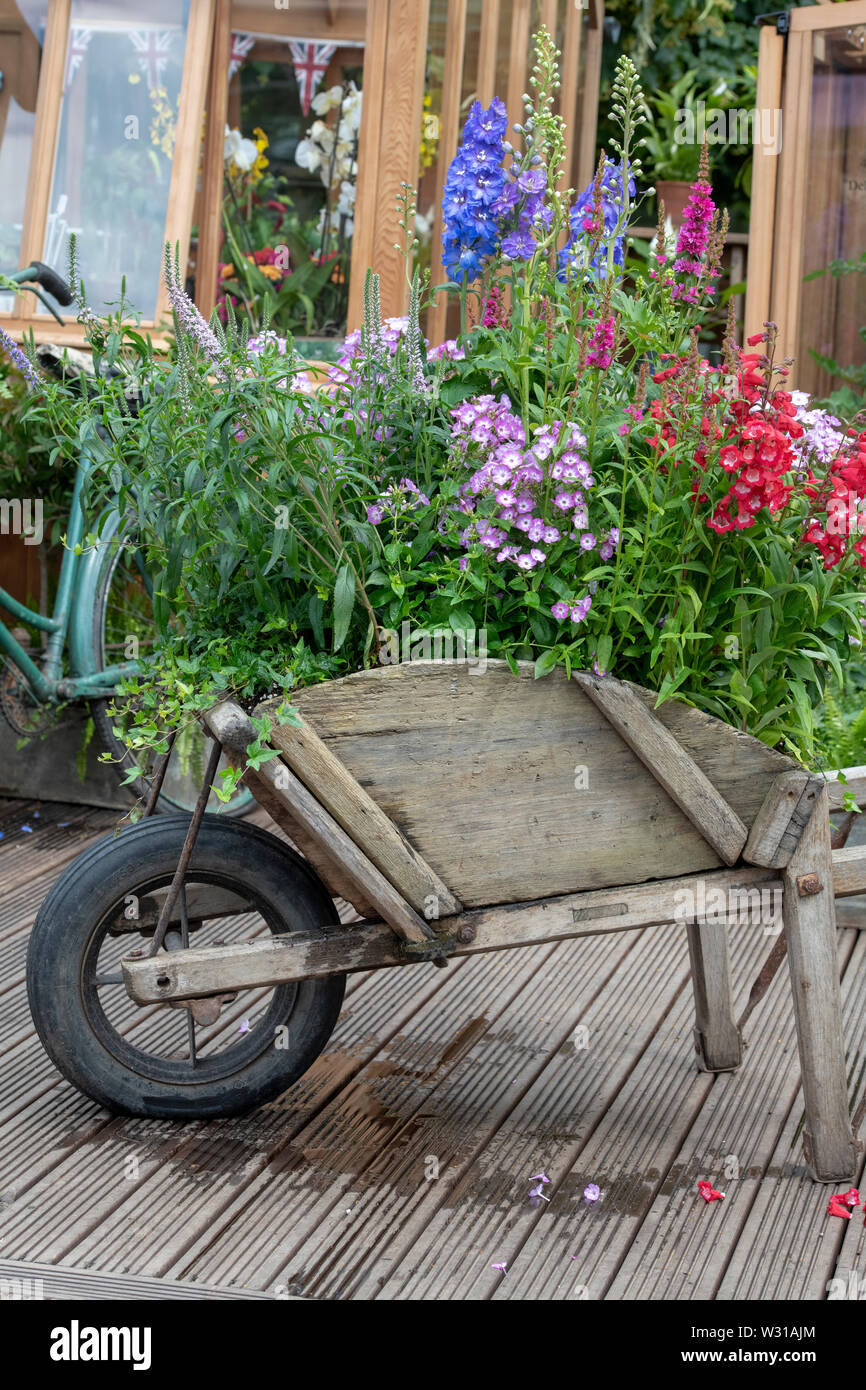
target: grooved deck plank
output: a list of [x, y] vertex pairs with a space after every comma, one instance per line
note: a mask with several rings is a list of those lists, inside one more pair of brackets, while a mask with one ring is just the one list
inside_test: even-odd
[[229, 1290], [164, 1280], [155, 1280], [134, 1276], [107, 1275], [95, 1270], [32, 1262], [13, 1261], [0, 1259], [0, 1288], [16, 1288], [25, 1280], [27, 1288], [38, 1287], [39, 1297], [47, 1301], [86, 1300], [261, 1300], [270, 1296], [258, 1292], [235, 1288]]

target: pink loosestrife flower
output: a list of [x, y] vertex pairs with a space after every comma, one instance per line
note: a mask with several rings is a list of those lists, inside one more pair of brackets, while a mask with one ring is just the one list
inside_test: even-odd
[[[683, 277], [694, 276], [698, 281], [705, 270], [705, 262], [709, 244], [709, 235], [715, 209], [711, 185], [700, 177], [692, 186], [678, 237], [674, 267], [675, 274]], [[672, 290], [672, 298], [685, 300], [690, 303], [696, 303], [698, 298], [698, 284], [677, 283]]]

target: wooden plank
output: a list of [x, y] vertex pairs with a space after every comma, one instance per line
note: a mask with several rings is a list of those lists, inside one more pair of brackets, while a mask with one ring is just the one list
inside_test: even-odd
[[804, 771], [783, 772], [774, 782], [752, 826], [743, 854], [745, 862], [779, 869], [788, 863], [811, 816], [815, 802], [824, 784], [824, 778]]
[[[285, 765], [277, 766], [271, 760], [256, 770], [256, 780], [266, 782], [276, 799], [284, 804], [290, 815], [322, 848], [329, 860], [337, 860], [342, 866], [345, 876], [362, 898], [369, 900], [379, 915], [403, 941], [418, 942], [432, 940], [435, 934], [424, 920], [420, 918], [402, 896], [291, 771]], [[208, 712], [206, 723], [231, 756], [241, 754], [256, 738], [255, 730], [239, 706], [224, 701]]]
[[739, 1030], [734, 1018], [728, 946], [727, 924], [705, 922], [687, 926], [687, 933], [696, 1016], [694, 1034], [696, 1055], [701, 1069], [712, 1072], [726, 1072], [736, 1069], [742, 1061], [742, 1046]]
[[[182, 280], [187, 265], [198, 169], [201, 156], [201, 134], [210, 67], [210, 59], [215, 21], [215, 0], [190, 0], [183, 69], [179, 98], [177, 125], [163, 239], [173, 250], [178, 246]], [[170, 320], [170, 308], [166, 286], [160, 277], [154, 320], [157, 325]]]
[[569, 3], [566, 8], [565, 28], [563, 45], [560, 102], [560, 114], [565, 124], [567, 152], [560, 184], [562, 188], [568, 187], [575, 176], [579, 143], [578, 99], [580, 68], [580, 54], [583, 26], [583, 8]]
[[576, 186], [579, 191], [591, 183], [594, 175], [596, 162], [596, 143], [602, 55], [604, 8], [602, 0], [590, 0], [590, 21], [586, 36], [586, 51], [579, 140], [578, 144]]
[[215, 0], [214, 32], [206, 110], [207, 122], [201, 180], [201, 200], [196, 268], [196, 303], [203, 316], [209, 319], [216, 300], [219, 255], [222, 238], [222, 209], [224, 174], [224, 130], [227, 119], [228, 101], [228, 73], [231, 42], [231, 0]]
[[796, 7], [790, 10], [791, 34], [810, 33], [815, 30], [820, 30], [852, 26], [866, 23], [866, 0], [847, 0], [844, 11], [835, 12], [827, 8]]
[[359, 133], [358, 171], [347, 319], [347, 332], [360, 328], [363, 321], [363, 291], [366, 272], [373, 264], [375, 229], [379, 196], [378, 188], [388, 36], [389, 0], [367, 0], [363, 80], [363, 110]]
[[[777, 177], [779, 166], [779, 153], [766, 154], [761, 147], [754, 146], [749, 228], [749, 253], [744, 338], [762, 332], [764, 323], [770, 318], [770, 302]], [[763, 119], [762, 113], [780, 111], [782, 104], [782, 76], [786, 41], [771, 25], [763, 25], [759, 31], [758, 78], [755, 103], [756, 119]]]
[[[429, 920], [448, 917], [459, 911], [462, 905], [446, 885], [423, 860], [390, 819], [355, 780], [342, 763], [309, 725], [274, 724], [270, 743], [280, 749], [283, 760], [354, 841], [415, 909]], [[279, 702], [275, 701], [260, 706], [257, 713], [273, 713]]]
[[702, 771], [678, 744], [675, 739], [634, 694], [628, 684], [609, 678], [600, 678], [584, 673], [575, 673], [574, 678], [674, 801], [713, 847], [724, 862], [732, 865], [737, 861], [748, 839], [748, 829]]
[[[46, 221], [49, 209], [62, 98], [71, 7], [71, 0], [53, 0], [48, 12], [40, 71], [36, 114], [30, 156], [19, 264], [21, 268], [42, 256]], [[26, 294], [19, 302], [18, 321], [25, 329], [33, 316], [37, 300]]]
[[866, 766], [854, 766], [842, 770], [844, 781], [840, 777], [838, 772], [829, 772], [824, 775], [827, 782], [829, 797], [830, 812], [844, 809], [845, 794], [852, 793], [857, 801], [866, 800]]
[[[771, 870], [744, 869], [679, 879], [659, 884], [575, 895], [465, 913], [449, 921], [449, 950], [458, 955], [504, 950], [582, 936], [615, 933], [667, 923], [672, 928], [717, 921], [712, 908], [718, 901], [720, 918], [742, 924], [763, 918], [765, 896], [778, 893], [782, 885]], [[140, 1003], [192, 997], [288, 980], [403, 964], [406, 958], [386, 927], [375, 922], [310, 938], [299, 933], [249, 944], [208, 947], [123, 962], [124, 978], [131, 996]]]
[[30, 1261], [0, 1259], [0, 1288], [5, 1298], [40, 1298], [48, 1301], [95, 1300], [269, 1300], [273, 1297], [265, 1293], [239, 1288], [202, 1287], [199, 1283], [151, 1279], [133, 1275], [108, 1274], [92, 1269]]
[[499, 46], [499, 35], [501, 0], [482, 0], [482, 5], [479, 44], [479, 55], [477, 85], [477, 97], [483, 107], [488, 107], [496, 94], [496, 69]]
[[[806, 205], [806, 175], [810, 144], [809, 131], [812, 70], [811, 38], [808, 34], [791, 32], [787, 39], [782, 117], [784, 134], [779, 162], [775, 218], [770, 317], [780, 326], [776, 350], [779, 357], [795, 355], [802, 274], [804, 220]], [[795, 363], [788, 385], [794, 386], [797, 367]]]
[[[477, 908], [496, 902], [521, 902], [578, 891], [720, 868], [721, 860], [583, 692], [560, 671], [536, 682], [529, 663], [514, 678], [506, 663], [433, 660], [383, 667], [297, 692], [292, 700], [304, 717], [464, 904]], [[677, 701], [666, 702], [656, 714], [747, 826], [752, 823], [775, 773], [797, 766], [762, 744]], [[648, 692], [642, 697], [651, 709], [655, 697]]]
[[523, 97], [527, 90], [527, 70], [529, 54], [531, 0], [512, 0], [512, 16], [510, 34], [506, 106], [510, 124], [523, 123], [525, 116]]
[[[466, 34], [467, 0], [451, 0], [448, 9], [445, 37], [444, 64], [436, 179], [437, 196], [432, 237], [431, 258], [432, 264], [431, 287], [443, 283], [448, 279], [442, 261], [442, 233], [443, 225], [441, 195], [450, 163], [456, 153], [460, 126], [460, 113]], [[447, 295], [440, 291], [428, 312], [426, 335], [431, 346], [437, 346], [444, 341], [448, 303]]]
[[849, 1120], [841, 1016], [834, 902], [829, 887], [834, 872], [830, 847], [828, 793], [824, 790], [817, 800], [813, 814], [784, 873], [783, 909], [807, 1122], [802, 1139], [807, 1163], [819, 1181], [850, 1179], [855, 1173], [857, 1151]]
[[365, 22], [368, 3], [333, 4], [333, 0], [325, 7], [320, 0], [297, 0], [269, 5], [240, 3], [234, 0], [233, 28], [245, 32], [267, 35], [273, 34], [310, 40], [352, 43], [364, 42], [366, 30]]

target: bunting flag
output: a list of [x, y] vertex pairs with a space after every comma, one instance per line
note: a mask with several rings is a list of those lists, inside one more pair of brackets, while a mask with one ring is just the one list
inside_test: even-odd
[[240, 68], [255, 43], [255, 36], [234, 31], [231, 36], [231, 43], [228, 76], [230, 82]]
[[309, 111], [311, 100], [325, 73], [329, 62], [336, 49], [336, 44], [290, 41], [289, 46], [293, 61], [295, 74], [298, 85], [302, 110], [305, 116]]
[[68, 89], [86, 54], [90, 42], [94, 32], [94, 28], [72, 26], [70, 31], [66, 70], [64, 84], [64, 92]]
[[130, 30], [130, 39], [138, 55], [138, 65], [146, 77], [149, 91], [157, 90], [161, 84], [162, 73], [170, 55], [170, 50], [176, 30]]

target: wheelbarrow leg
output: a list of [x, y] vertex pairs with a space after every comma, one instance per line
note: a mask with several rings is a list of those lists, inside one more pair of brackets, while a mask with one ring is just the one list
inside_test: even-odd
[[694, 1034], [698, 1065], [703, 1070], [714, 1072], [730, 1071], [738, 1067], [742, 1059], [740, 1032], [734, 1019], [726, 923], [705, 922], [687, 927], [688, 943], [695, 1003], [696, 1024]]
[[850, 1180], [855, 1174], [858, 1150], [849, 1115], [838, 966], [828, 796], [824, 787], [792, 858], [784, 871], [783, 913], [797, 1032], [805, 1109], [804, 1154], [811, 1173], [820, 1181]]

